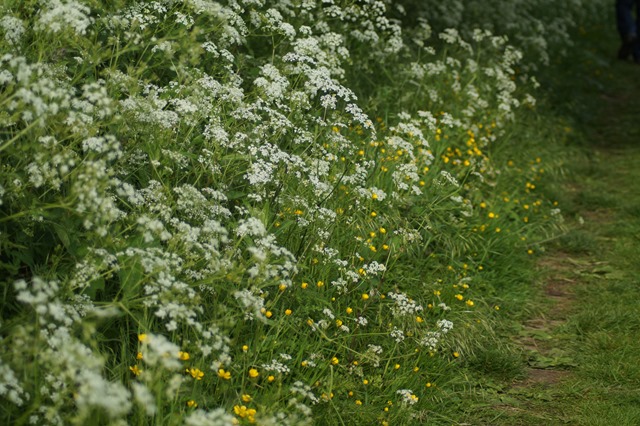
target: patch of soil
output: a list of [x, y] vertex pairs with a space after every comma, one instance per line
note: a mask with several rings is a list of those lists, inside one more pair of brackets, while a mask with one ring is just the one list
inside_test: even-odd
[[537, 262], [537, 267], [541, 270], [549, 270], [553, 271], [565, 269], [571, 265], [570, 259], [571, 255], [562, 251], [554, 251], [553, 253], [547, 256], [541, 257]]
[[552, 328], [560, 324], [567, 316], [570, 310], [574, 300], [574, 294], [573, 287], [579, 283], [572, 278], [575, 274], [576, 267], [574, 263], [574, 259], [567, 253], [559, 251], [553, 253], [538, 260], [537, 264], [538, 270], [543, 271], [547, 277], [544, 280], [544, 292], [550, 300], [554, 302], [546, 317], [548, 328]]
[[[544, 274], [543, 289], [546, 296], [551, 303], [547, 312], [525, 322], [523, 332], [518, 340], [522, 348], [530, 352], [536, 353], [543, 357], [550, 356], [555, 350], [562, 349], [562, 342], [553, 337], [554, 330], [563, 325], [571, 310], [575, 299], [574, 288], [580, 282], [574, 279], [576, 269], [575, 256], [562, 252], [555, 252], [549, 255], [539, 259], [537, 264], [538, 270]], [[533, 387], [551, 387], [567, 378], [571, 373], [565, 370], [548, 368], [527, 368], [527, 377], [523, 380], [514, 384], [513, 389], [523, 389]]]
[[612, 219], [612, 213], [610, 209], [606, 209], [600, 208], [602, 209], [586, 210], [582, 211], [581, 214], [586, 224], [599, 224], [610, 223]]
[[554, 328], [560, 325], [564, 324], [564, 321], [553, 318], [538, 317], [533, 319], [527, 320], [524, 324], [526, 330], [546, 330], [550, 331]]
[[548, 369], [535, 369], [531, 368], [527, 370], [527, 378], [521, 382], [516, 383], [512, 386], [515, 388], [524, 388], [540, 386], [545, 387], [556, 385], [566, 379], [571, 374], [569, 371]]
[[568, 278], [550, 277], [547, 281], [544, 290], [549, 299], [555, 301], [548, 313], [548, 317], [557, 321], [550, 321], [551, 323], [555, 322], [557, 324], [549, 324], [553, 327], [561, 324], [568, 316], [574, 302], [575, 296], [572, 288], [577, 284], [576, 281]]
[[554, 277], [549, 279], [548, 279], [544, 290], [547, 295], [554, 298], [567, 298], [571, 299], [574, 295], [571, 287], [576, 284], [576, 281], [568, 278], [560, 277]]

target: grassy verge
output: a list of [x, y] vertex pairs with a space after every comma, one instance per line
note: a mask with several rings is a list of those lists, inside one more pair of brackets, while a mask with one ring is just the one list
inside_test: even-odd
[[[567, 232], [548, 246], [548, 253], [540, 258], [538, 268], [538, 292], [529, 315], [504, 336], [518, 343], [525, 365], [523, 379], [513, 381], [506, 380], [488, 388], [476, 386], [462, 422], [474, 424], [536, 425], [542, 424], [609, 425], [614, 424], [631, 425], [640, 423], [640, 344], [638, 340], [640, 304], [640, 266], [640, 194], [635, 190], [640, 174], [637, 164], [640, 158], [638, 115], [640, 111], [640, 87], [637, 66], [613, 61], [617, 40], [603, 35], [612, 30], [598, 27], [588, 38], [593, 48], [579, 55], [583, 58], [566, 65], [567, 72], [557, 82], [562, 84], [561, 97], [573, 100], [567, 109], [581, 127], [580, 149], [569, 166], [570, 173], [563, 186], [564, 196], [560, 196], [568, 219]], [[570, 75], [577, 77], [565, 82]]]
[[[494, 0], [494, 14], [483, 13], [485, 2], [455, 2], [458, 13], [408, 16], [393, 1], [227, 1], [88, 2], [8, 1], [2, 6], [0, 56], [0, 267], [0, 332], [1, 420], [8, 424], [136, 424], [179, 425], [278, 424], [405, 424], [450, 422], [471, 403], [472, 388], [497, 389], [525, 375], [524, 352], [502, 335], [518, 330], [515, 322], [539, 311], [532, 263], [562, 227], [554, 185], [568, 156], [566, 142], [580, 133], [536, 97], [540, 93], [535, 74], [568, 47], [569, 31], [605, 2], [584, 0], [570, 11], [557, 1], [539, 0], [521, 8], [506, 0]], [[564, 354], [539, 354], [535, 363], [569, 363]]]

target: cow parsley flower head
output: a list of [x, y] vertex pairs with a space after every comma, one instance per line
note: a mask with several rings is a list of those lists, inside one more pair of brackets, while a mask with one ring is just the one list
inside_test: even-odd
[[296, 381], [291, 385], [290, 390], [292, 394], [301, 396], [310, 400], [313, 405], [317, 404], [320, 400], [312, 391], [311, 387], [299, 381]]
[[443, 334], [445, 334], [449, 332], [453, 327], [453, 322], [450, 321], [445, 319], [441, 319], [435, 324], [439, 327]]
[[412, 405], [418, 402], [419, 398], [414, 394], [412, 390], [408, 389], [401, 389], [395, 392], [399, 395], [401, 396], [401, 401], [405, 404]]
[[132, 405], [130, 393], [119, 383], [111, 382], [106, 379], [96, 371], [85, 369], [80, 370], [76, 379], [80, 385], [75, 400], [80, 412], [88, 413], [97, 407], [102, 409], [112, 418], [117, 418], [126, 415], [130, 410]]
[[133, 392], [136, 403], [142, 407], [147, 416], [152, 416], [156, 413], [157, 409], [155, 402], [155, 397], [151, 392], [143, 383], [133, 382], [132, 385]]
[[43, 30], [55, 33], [60, 32], [66, 29], [72, 29], [76, 34], [85, 35], [93, 20], [90, 16], [90, 8], [74, 0], [45, 0], [35, 27], [38, 30]]
[[263, 223], [258, 219], [254, 217], [248, 217], [250, 218], [240, 220], [236, 229], [236, 235], [241, 238], [246, 236], [255, 237], [262, 237], [266, 235], [266, 229]]
[[14, 372], [11, 368], [0, 360], [0, 396], [4, 399], [6, 399], [18, 406], [22, 406], [26, 400], [30, 400], [30, 395], [26, 392], [24, 390]]
[[390, 331], [390, 335], [397, 343], [401, 343], [405, 338], [404, 331], [396, 327], [395, 326], [391, 332]]
[[406, 294], [402, 293], [389, 292], [387, 296], [395, 302], [392, 309], [394, 316], [401, 316], [414, 315], [419, 312], [423, 311], [423, 307], [407, 296]]
[[147, 334], [146, 337], [142, 343], [145, 347], [144, 351], [145, 355], [143, 359], [145, 363], [151, 366], [160, 365], [169, 370], [174, 370], [182, 367], [177, 356], [180, 348], [163, 336], [158, 334]]
[[25, 28], [23, 22], [19, 19], [15, 17], [8, 15], [4, 15], [0, 20], [0, 27], [4, 32], [5, 36], [4, 37], [8, 44], [14, 46], [18, 46], [25, 32]]
[[211, 411], [207, 411], [199, 409], [194, 411], [183, 421], [186, 426], [232, 426], [237, 424], [237, 420], [229, 414], [228, 415], [222, 407]]

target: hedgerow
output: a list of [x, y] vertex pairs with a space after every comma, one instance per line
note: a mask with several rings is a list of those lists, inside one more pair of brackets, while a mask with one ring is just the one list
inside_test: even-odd
[[[504, 7], [513, 2], [491, 1], [498, 15], [482, 13], [476, 2], [442, 2], [205, 0], [118, 1], [32, 0], [3, 2], [0, 24], [0, 283], [3, 293], [0, 368], [1, 417], [6, 424], [374, 424], [409, 424], [436, 416], [443, 398], [478, 336], [491, 333], [491, 315], [498, 314], [500, 278], [486, 268], [499, 256], [528, 257], [561, 225], [560, 209], [537, 188], [561, 163], [554, 150], [563, 140], [556, 123], [544, 123], [536, 101], [536, 70], [567, 48], [569, 36], [593, 2], [575, 0], [573, 9], [547, 1], [527, 2], [527, 9]], [[527, 10], [546, 10], [533, 21]], [[558, 12], [546, 27], [544, 16]]]

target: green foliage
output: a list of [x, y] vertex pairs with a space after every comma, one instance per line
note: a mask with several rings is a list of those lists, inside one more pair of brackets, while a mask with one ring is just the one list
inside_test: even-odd
[[[529, 44], [511, 44], [503, 31], [467, 31], [468, 20], [433, 36], [427, 22], [395, 21], [392, 2], [293, 2], [233, 1], [85, 2], [6, 2], [2, 7], [0, 49], [0, 278], [3, 293], [1, 334], [2, 419], [9, 424], [134, 424], [345, 424], [357, 417], [365, 424], [406, 424], [444, 414], [443, 395], [455, 394], [466, 369], [503, 378], [518, 376], [518, 357], [508, 345], [492, 349], [496, 316], [519, 309], [514, 293], [527, 292], [531, 259], [563, 225], [556, 200], [545, 197], [545, 186], [559, 174], [567, 153], [561, 147], [572, 132], [536, 104], [535, 57], [522, 57]], [[567, 41], [563, 37], [547, 39], [548, 54], [560, 54]], [[560, 19], [567, 29], [582, 15], [576, 11]]]
[[[609, 36], [603, 36], [605, 29], [597, 27], [583, 33], [590, 50], [578, 52], [564, 65], [571, 76], [582, 75], [557, 87], [575, 94], [574, 102], [582, 107], [573, 110], [575, 120], [584, 124], [575, 140], [578, 150], [568, 163], [563, 194], [559, 198], [569, 218], [568, 232], [553, 241], [543, 265], [552, 278], [546, 281], [558, 290], [547, 296], [555, 302], [545, 304], [536, 317], [543, 326], [519, 330], [502, 329], [502, 334], [527, 339], [531, 347], [532, 338], [538, 350], [530, 352], [529, 366], [534, 367], [528, 379], [514, 385], [503, 381], [491, 388], [476, 386], [462, 410], [468, 413], [463, 422], [471, 423], [538, 425], [542, 423], [594, 425], [635, 424], [639, 421], [637, 382], [639, 374], [638, 319], [638, 219], [635, 207], [640, 201], [636, 193], [627, 189], [634, 186], [639, 174], [636, 164], [640, 155], [634, 134], [639, 126], [632, 121], [640, 104], [636, 95], [639, 89], [636, 66], [608, 60], [616, 43], [613, 29], [609, 28]], [[564, 74], [555, 79], [564, 81]]]

